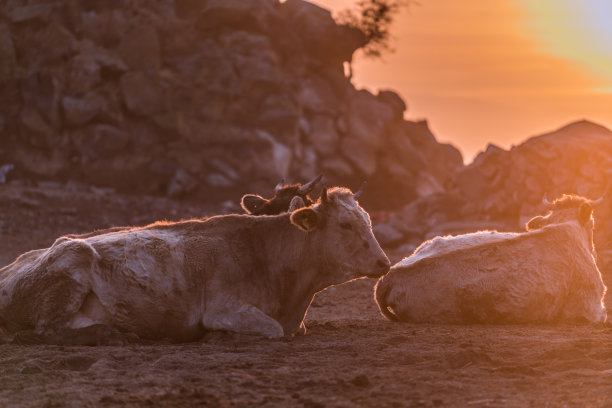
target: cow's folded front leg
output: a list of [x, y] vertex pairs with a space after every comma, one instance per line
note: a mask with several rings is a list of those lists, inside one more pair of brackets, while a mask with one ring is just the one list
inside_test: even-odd
[[259, 335], [269, 338], [278, 338], [283, 337], [284, 333], [283, 329], [279, 322], [267, 315], [256, 307], [248, 304], [239, 304], [234, 307], [225, 307], [221, 310], [207, 311], [202, 320], [202, 323], [205, 328], [217, 330], [225, 330], [239, 333]]
[[299, 328], [291, 334], [291, 337], [299, 336], [300, 335], [305, 335], [307, 332], [306, 326], [305, 326], [304, 322], [301, 322]]

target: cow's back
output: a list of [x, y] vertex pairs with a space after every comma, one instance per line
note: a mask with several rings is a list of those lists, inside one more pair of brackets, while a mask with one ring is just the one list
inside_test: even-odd
[[569, 226], [553, 226], [506, 239], [448, 251], [411, 261], [410, 259], [393, 267], [389, 275], [382, 280], [379, 286], [388, 292], [390, 305], [402, 320], [418, 322], [447, 322], [454, 323], [477, 322], [523, 322], [546, 321], [562, 318], [572, 300], [572, 294], [575, 287], [596, 283], [598, 271], [590, 253], [571, 235], [576, 233]]

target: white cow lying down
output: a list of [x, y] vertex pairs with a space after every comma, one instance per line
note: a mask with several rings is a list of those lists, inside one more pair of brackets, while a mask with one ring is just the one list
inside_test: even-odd
[[356, 196], [346, 189], [335, 188], [323, 192], [320, 203], [281, 214], [268, 216], [230, 215], [171, 223], [157, 223], [145, 227], [119, 230], [82, 239], [61, 237], [48, 249], [28, 252], [0, 270], [0, 329], [9, 334], [30, 329], [42, 342], [98, 344], [113, 342], [127, 333], [149, 339], [167, 338], [176, 341], [196, 340], [209, 328], [261, 335], [272, 338], [303, 331], [302, 322], [314, 294], [328, 286], [364, 276], [379, 277], [389, 270], [389, 261], [372, 234], [369, 216], [356, 202]]
[[382, 314], [390, 320], [426, 323], [499, 323], [555, 322], [605, 322], [606, 314], [603, 299], [606, 289], [596, 264], [593, 243], [592, 204], [583, 197], [565, 195], [550, 205], [550, 213], [545, 216], [538, 216], [527, 222], [527, 233], [505, 233], [486, 231], [456, 236], [437, 237], [424, 243], [410, 256], [393, 266], [388, 274], [380, 278], [375, 289], [375, 297]]

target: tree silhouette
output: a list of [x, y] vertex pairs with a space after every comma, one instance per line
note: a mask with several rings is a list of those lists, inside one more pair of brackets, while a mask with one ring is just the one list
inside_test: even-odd
[[345, 25], [359, 29], [365, 36], [365, 43], [361, 48], [365, 56], [375, 58], [380, 57], [384, 51], [391, 51], [390, 43], [390, 27], [396, 14], [403, 8], [414, 2], [411, 0], [360, 0], [356, 2], [355, 9], [344, 10], [339, 13], [337, 19], [340, 24]]

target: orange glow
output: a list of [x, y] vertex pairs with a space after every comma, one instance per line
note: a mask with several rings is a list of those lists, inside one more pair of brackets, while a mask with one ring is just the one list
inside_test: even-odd
[[[382, 60], [369, 60], [355, 56], [354, 81], [357, 86], [372, 89], [394, 89], [408, 104], [407, 119], [427, 118], [438, 140], [450, 142], [461, 149], [467, 163], [490, 142], [506, 148], [531, 136], [558, 128], [573, 120], [588, 119], [612, 128], [612, 30], [605, 18], [612, 15], [612, 6], [606, 6], [608, 0], [546, 0], [535, 2], [528, 0], [500, 0], [492, 2], [477, 0], [421, 0], [398, 16], [392, 31], [395, 37], [392, 45], [396, 52], [384, 55]], [[350, 0], [317, 0], [318, 4], [335, 11], [350, 7], [355, 3]]]

